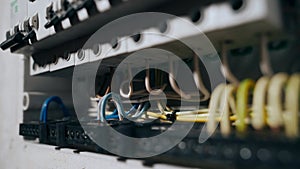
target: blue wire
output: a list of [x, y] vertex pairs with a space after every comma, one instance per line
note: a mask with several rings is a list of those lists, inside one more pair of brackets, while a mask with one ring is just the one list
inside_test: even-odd
[[57, 96], [54, 96], [47, 98], [44, 102], [41, 109], [40, 116], [40, 121], [45, 123], [47, 122], [48, 110], [49, 104], [52, 102], [56, 102], [59, 106], [60, 108], [63, 112], [65, 117], [70, 115], [70, 114], [60, 98]]
[[112, 114], [108, 115], [106, 115], [105, 119], [118, 119], [119, 117], [117, 109], [115, 109]]
[[134, 117], [134, 118], [138, 118], [142, 116], [150, 107], [150, 103], [149, 102], [145, 102], [147, 103], [144, 103], [143, 107], [139, 113], [135, 116]]
[[[104, 118], [109, 119], [118, 119], [119, 117], [117, 109], [115, 109], [113, 113], [109, 115], [108, 115]], [[137, 107], [138, 109], [139, 104], [133, 104], [133, 105], [129, 111], [125, 113], [127, 114], [127, 115], [132, 113], [132, 112], [136, 111]]]
[[[105, 112], [105, 105], [106, 105], [109, 98], [115, 97], [115, 99], [117, 103], [117, 104], [121, 105], [121, 104], [117, 96], [112, 94], [113, 93], [110, 93], [104, 96], [103, 97], [100, 101], [100, 104], [98, 104], [102, 106], [98, 107], [101, 109], [101, 112]], [[105, 116], [105, 119], [117, 119], [119, 118], [118, 111], [119, 110], [115, 109], [112, 114], [108, 115]], [[126, 115], [130, 114], [135, 111], [136, 111], [137, 107], [138, 109], [139, 104], [134, 104], [129, 111], [125, 113]], [[120, 106], [122, 110], [123, 111], [123, 108], [124, 107]], [[124, 113], [122, 112], [121, 112], [122, 115]], [[101, 120], [102, 122], [102, 119], [98, 119]]]
[[101, 118], [96, 120], [104, 121], [104, 117], [106, 120], [105, 111], [105, 105], [107, 104], [108, 100], [108, 99], [112, 98], [116, 101], [117, 107], [122, 115], [124, 115], [124, 112], [122, 104], [120, 104], [120, 99], [118, 95], [112, 93], [108, 93], [110, 94], [105, 95], [100, 101], [98, 105], [99, 110], [102, 115], [101, 114], [99, 118]]

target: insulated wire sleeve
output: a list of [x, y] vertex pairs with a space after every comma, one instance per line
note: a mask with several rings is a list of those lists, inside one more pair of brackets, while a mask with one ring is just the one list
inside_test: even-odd
[[47, 121], [48, 112], [48, 108], [51, 102], [56, 102], [58, 104], [64, 115], [64, 117], [69, 116], [70, 114], [64, 104], [62, 100], [57, 96], [53, 96], [48, 98], [44, 101], [44, 102], [41, 109], [40, 116], [40, 121], [44, 123], [48, 122]]

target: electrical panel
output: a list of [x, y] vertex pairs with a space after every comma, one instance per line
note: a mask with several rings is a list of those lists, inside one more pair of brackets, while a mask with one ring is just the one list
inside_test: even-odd
[[24, 77], [23, 110], [23, 120], [19, 125], [19, 135], [24, 138], [23, 142], [36, 142], [53, 147], [53, 152], [71, 148], [75, 153], [90, 152], [115, 157], [120, 161], [132, 159], [140, 160], [146, 167], [161, 164], [201, 168], [299, 168], [300, 147], [299, 130], [300, 64], [299, 54], [300, 0], [191, 0], [185, 1], [173, 0], [31, 0], [11, 2], [11, 29], [6, 31], [6, 37], [0, 44], [1, 49], [24, 55]]

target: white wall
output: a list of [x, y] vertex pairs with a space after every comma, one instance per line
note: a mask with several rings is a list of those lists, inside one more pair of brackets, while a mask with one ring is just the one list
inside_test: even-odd
[[[21, 120], [22, 115], [21, 110], [21, 102], [20, 93], [22, 92], [23, 80], [22, 76], [23, 68], [22, 60], [20, 56], [14, 55], [7, 51], [4, 52], [0, 49], [0, 169], [13, 168], [17, 168], [12, 166], [16, 164], [16, 155], [20, 149], [16, 147], [20, 143], [20, 138], [17, 136], [18, 132], [18, 124]], [[10, 25], [10, 15], [9, 0], [0, 0], [0, 9], [1, 13], [0, 18], [0, 41], [2, 42], [5, 38], [5, 32], [9, 29]]]

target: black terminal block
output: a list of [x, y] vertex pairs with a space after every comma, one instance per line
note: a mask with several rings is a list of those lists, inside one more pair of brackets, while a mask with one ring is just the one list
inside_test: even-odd
[[84, 0], [79, 2], [77, 2], [79, 3], [75, 5], [76, 7], [75, 6], [76, 11], [78, 11], [84, 8], [86, 9], [89, 16], [92, 16], [98, 13], [99, 13], [96, 7], [96, 5], [94, 1], [95, 0]]
[[76, 9], [71, 5], [73, 4], [70, 4], [68, 0], [62, 0], [61, 2], [62, 10], [64, 11], [59, 19], [60, 22], [67, 18], [69, 18], [69, 20], [72, 26], [73, 25], [74, 25], [79, 22], [79, 18], [78, 18]]
[[6, 34], [6, 40], [0, 44], [1, 49], [4, 50], [11, 48], [11, 51], [14, 51], [18, 49], [31, 43], [33, 43], [37, 41], [36, 33], [34, 29], [30, 26], [29, 19], [25, 21], [24, 20], [23, 27], [24, 25], [24, 30], [20, 30], [18, 25], [17, 24], [14, 28], [12, 35], [10, 31], [7, 31]]
[[62, 25], [60, 21], [60, 17], [57, 15], [53, 9], [53, 2], [51, 5], [46, 8], [46, 19], [49, 21], [43, 26], [47, 29], [53, 26], [54, 26], [55, 31], [58, 32], [62, 30], [63, 30]]
[[[199, 143], [199, 137], [203, 124], [196, 124], [185, 138], [176, 146], [170, 150], [160, 155], [148, 158], [141, 159], [146, 164], [165, 163], [190, 167], [229, 168], [244, 168], [248, 169], [263, 168], [290, 168], [295, 169], [300, 166], [300, 140], [291, 140], [282, 137], [282, 133], [270, 135], [269, 131], [253, 131], [242, 137], [236, 134], [233, 134], [227, 137], [223, 137], [217, 130], [213, 136], [209, 138], [203, 143]], [[76, 149], [77, 152], [84, 151], [94, 152], [109, 155], [113, 155], [97, 145], [93, 141], [85, 131], [81, 125], [99, 131], [100, 128], [105, 129], [101, 123], [95, 122], [80, 123], [75, 120], [59, 120], [45, 123], [35, 122], [20, 124], [20, 134], [25, 138], [32, 138], [39, 139], [40, 143], [57, 146], [60, 148], [67, 148]], [[157, 120], [147, 124], [134, 123], [134, 122], [124, 120], [122, 121], [109, 121], [110, 126], [119, 132], [128, 136], [138, 138], [146, 138], [155, 136], [164, 132], [173, 125], [170, 123], [164, 123]], [[123, 151], [127, 148], [120, 144], [111, 142], [108, 142], [113, 145], [117, 151]], [[167, 138], [162, 142], [166, 143], [172, 139], [176, 139], [176, 134]], [[146, 148], [138, 151], [150, 151], [145, 145]], [[105, 139], [117, 140], [119, 139], [110, 137]]]
[[8, 36], [8, 37], [5, 41], [0, 44], [0, 46], [2, 50], [5, 50], [19, 43], [22, 43], [24, 36], [21, 32], [18, 32], [14, 34], [10, 36]]
[[79, 17], [78, 19], [77, 11], [78, 11], [84, 8], [87, 10], [89, 17], [98, 13], [95, 2], [93, 0], [89, 0], [77, 1], [73, 3], [71, 3], [67, 0], [62, 0], [61, 2], [62, 10], [58, 11], [54, 11], [53, 8], [53, 4], [50, 5], [46, 10], [47, 15], [46, 18], [49, 21], [43, 26], [47, 29], [53, 26], [56, 32], [63, 30], [63, 28], [61, 22], [66, 19], [68, 18], [72, 26], [80, 22]]

